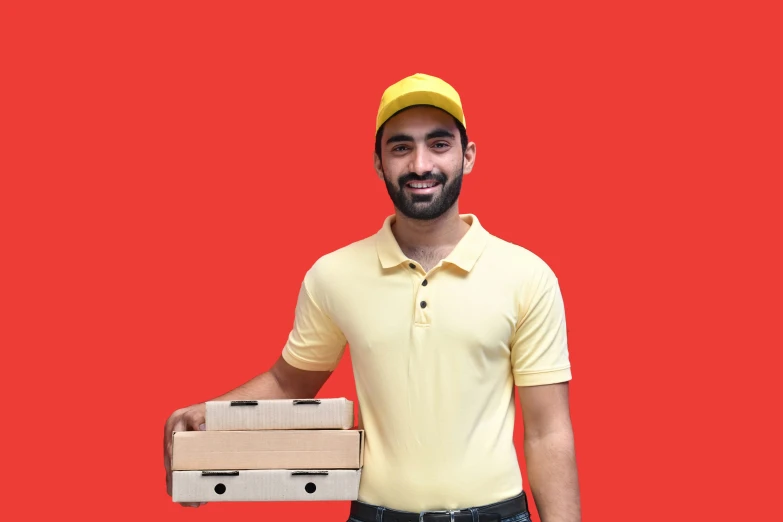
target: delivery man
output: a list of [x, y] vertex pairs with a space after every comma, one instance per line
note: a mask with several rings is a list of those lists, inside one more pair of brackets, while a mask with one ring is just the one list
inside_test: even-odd
[[[404, 521], [530, 521], [520, 468], [512, 438], [515, 412], [514, 391], [519, 395], [524, 424], [524, 452], [532, 492], [543, 522], [579, 522], [580, 502], [568, 392], [571, 375], [563, 301], [557, 277], [544, 261], [528, 250], [498, 238], [484, 228], [475, 214], [460, 214], [458, 203], [463, 177], [471, 172], [476, 158], [476, 144], [468, 140], [466, 120], [459, 94], [442, 79], [419, 73], [391, 85], [383, 94], [377, 116], [374, 166], [394, 205], [394, 213], [385, 219], [377, 233], [319, 258], [305, 274], [300, 288], [292, 330], [277, 362], [267, 371], [215, 400], [314, 398], [337, 365], [346, 346], [350, 345], [362, 428], [367, 436], [358, 501], [351, 502], [351, 522]], [[171, 432], [202, 429], [206, 411], [203, 403], [176, 410], [165, 423], [164, 458], [170, 495]], [[517, 194], [507, 194], [512, 220], [514, 205], [522, 205]], [[503, 182], [498, 178], [498, 197], [503, 196]]]

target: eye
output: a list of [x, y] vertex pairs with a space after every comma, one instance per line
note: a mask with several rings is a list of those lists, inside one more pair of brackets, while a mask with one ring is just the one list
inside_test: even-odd
[[449, 146], [451, 145], [447, 142], [436, 142], [433, 146], [436, 148], [443, 149], [451, 147]]
[[393, 153], [394, 152], [402, 152], [409, 149], [407, 145], [399, 145], [392, 148]]

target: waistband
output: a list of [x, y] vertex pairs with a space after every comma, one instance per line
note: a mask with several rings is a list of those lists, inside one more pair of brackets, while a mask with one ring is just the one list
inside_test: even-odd
[[350, 517], [361, 522], [497, 522], [515, 515], [528, 513], [528, 506], [525, 491], [515, 497], [496, 503], [459, 510], [424, 511], [419, 513], [394, 510], [357, 501], [351, 502]]

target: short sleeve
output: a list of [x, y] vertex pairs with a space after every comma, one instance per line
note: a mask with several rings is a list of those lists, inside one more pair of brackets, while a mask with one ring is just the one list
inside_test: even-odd
[[294, 367], [305, 370], [320, 371], [331, 371], [336, 368], [341, 358], [347, 343], [343, 334], [326, 312], [317, 304], [308, 290], [306, 278], [301, 285], [295, 310], [294, 324], [282, 353], [284, 360]]
[[571, 380], [571, 368], [569, 358], [563, 297], [556, 278], [546, 286], [544, 290], [531, 298], [528, 306], [523, 310], [511, 342], [511, 361], [515, 384], [519, 386], [528, 386], [550, 384]]

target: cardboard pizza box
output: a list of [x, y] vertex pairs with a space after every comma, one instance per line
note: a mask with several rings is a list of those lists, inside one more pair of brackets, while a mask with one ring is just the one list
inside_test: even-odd
[[361, 470], [276, 470], [172, 471], [172, 498], [174, 502], [288, 501], [348, 501], [357, 499], [361, 474]]
[[363, 465], [364, 430], [261, 430], [257, 431], [190, 431], [174, 433], [172, 447], [172, 470], [224, 470], [277, 469], [360, 469]]
[[237, 430], [241, 431], [256, 430], [350, 429], [354, 427], [354, 403], [344, 398], [329, 398], [325, 399], [289, 399], [228, 401], [207, 401], [206, 406], [206, 416], [205, 427], [207, 431], [218, 431]]

